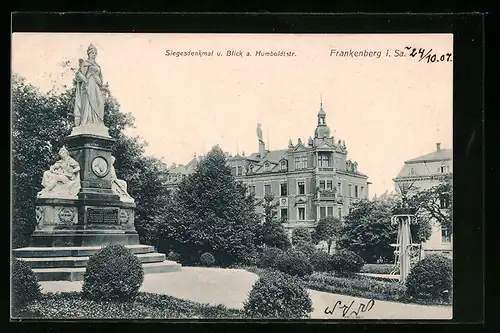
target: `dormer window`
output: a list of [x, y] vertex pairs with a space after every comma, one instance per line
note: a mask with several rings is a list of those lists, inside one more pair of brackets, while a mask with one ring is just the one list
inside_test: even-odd
[[285, 170], [287, 169], [287, 165], [285, 164], [287, 164], [285, 160], [284, 160], [282, 161], [281, 162], [281, 170]]
[[265, 167], [265, 171], [268, 172], [270, 171], [270, 163], [268, 162], [266, 162], [264, 166]]
[[250, 164], [249, 166], [249, 170], [250, 172], [254, 172], [254, 164]]

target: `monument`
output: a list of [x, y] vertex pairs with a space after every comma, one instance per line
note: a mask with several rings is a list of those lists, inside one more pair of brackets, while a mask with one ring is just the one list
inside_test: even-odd
[[44, 172], [41, 183], [43, 188], [36, 196], [36, 229], [32, 235], [30, 248], [14, 249], [14, 255], [28, 262], [41, 280], [81, 280], [89, 257], [103, 246], [114, 244], [122, 244], [130, 248], [141, 260], [146, 273], [176, 271], [180, 269], [180, 264], [165, 260], [165, 255], [156, 253], [153, 247], [140, 244], [134, 223], [135, 219], [134, 212], [136, 206], [134, 200], [127, 191], [127, 184], [124, 180], [118, 179], [114, 167], [115, 158], [111, 154], [114, 139], [109, 136], [108, 128], [104, 125], [104, 106], [108, 87], [104, 83], [101, 69], [96, 61], [97, 49], [91, 44], [87, 50], [88, 60], [79, 60], [79, 68], [75, 74], [75, 97], [74, 110], [75, 122], [71, 133], [64, 141], [65, 146], [60, 147], [58, 160]]

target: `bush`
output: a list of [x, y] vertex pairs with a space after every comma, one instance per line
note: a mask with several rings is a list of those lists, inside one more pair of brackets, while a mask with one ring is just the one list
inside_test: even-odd
[[310, 231], [308, 228], [301, 227], [293, 229], [292, 234], [292, 245], [295, 246], [306, 243], [312, 243], [312, 236]]
[[200, 264], [201, 262], [202, 266], [209, 267], [213, 266], [215, 264], [215, 260], [214, 256], [210, 253], [208, 252], [204, 252], [200, 257]]
[[330, 271], [331, 269], [331, 255], [323, 251], [316, 251], [311, 257], [310, 261], [312, 265], [314, 270], [318, 272], [323, 272]]
[[13, 309], [17, 310], [29, 302], [41, 298], [41, 288], [37, 278], [29, 265], [25, 262], [14, 258], [12, 262], [12, 303]]
[[296, 278], [286, 275], [280, 272], [273, 271], [267, 273], [260, 277], [251, 290], [248, 298], [244, 303], [243, 309], [246, 316], [250, 318], [262, 319], [263, 318], [270, 318], [289, 319], [308, 318], [312, 310], [312, 302], [307, 291]]
[[84, 281], [82, 289], [82, 295], [86, 298], [94, 300], [121, 300], [125, 301], [135, 298], [144, 279], [144, 274], [142, 265], [139, 259], [128, 249], [122, 245], [110, 245], [100, 250], [90, 257], [84, 276]]
[[180, 258], [180, 255], [174, 251], [169, 251], [166, 257], [167, 260], [172, 261], [178, 262]]
[[263, 268], [275, 268], [277, 260], [283, 253], [281, 249], [273, 247], [265, 247], [260, 257], [260, 259], [258, 263], [258, 267]]
[[64, 292], [55, 294], [51, 293], [44, 294], [40, 299], [30, 303], [21, 310], [20, 318], [28, 318], [67, 319], [73, 320], [76, 319], [181, 319], [202, 318], [211, 319], [220, 318], [224, 319], [233, 318], [243, 318], [243, 310], [228, 309], [221, 305], [212, 305], [199, 303], [175, 298], [173, 296], [139, 292], [134, 302], [104, 301], [95, 301], [82, 298], [78, 292]]
[[364, 264], [360, 271], [361, 273], [380, 274], [389, 274], [396, 268], [396, 275], [397, 274], [399, 274], [399, 267], [397, 267], [393, 264]]
[[313, 273], [313, 268], [307, 256], [303, 253], [299, 251], [295, 250], [290, 250], [283, 253], [278, 257], [275, 265], [278, 270], [293, 276], [297, 276], [301, 277]]
[[365, 263], [361, 257], [355, 253], [351, 251], [343, 249], [337, 252], [331, 256], [331, 269], [338, 274], [347, 275], [355, 273], [359, 273], [361, 269]]
[[295, 249], [305, 254], [309, 258], [316, 252], [318, 251], [314, 245], [315, 244], [309, 243], [300, 243]]
[[423, 300], [449, 301], [452, 289], [452, 260], [440, 255], [432, 255], [427, 257], [426, 257], [419, 262], [411, 269], [406, 281], [407, 291], [407, 295], [410, 299]]
[[362, 276], [344, 277], [334, 276], [330, 273], [318, 272], [304, 278], [303, 279], [303, 283], [305, 287], [313, 290], [322, 291], [330, 293], [346, 295], [368, 299], [384, 300], [389, 301], [403, 301], [406, 288], [404, 285], [399, 283], [398, 281], [376, 280], [372, 278]]

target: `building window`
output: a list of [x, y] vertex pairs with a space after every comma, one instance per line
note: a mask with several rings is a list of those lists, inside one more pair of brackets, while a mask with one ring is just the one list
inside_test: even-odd
[[305, 220], [305, 207], [299, 207], [298, 210], [298, 220], [302, 221]]
[[300, 195], [304, 195], [305, 193], [305, 182], [303, 181], [299, 181], [298, 184], [298, 194]]
[[281, 164], [281, 170], [286, 170], [287, 169], [287, 165], [286, 161], [282, 161]]
[[355, 186], [355, 197], [358, 198], [359, 198], [358, 186], [356, 184]]
[[441, 231], [441, 238], [443, 243], [447, 243], [451, 242], [451, 238], [448, 232], [447, 228], [442, 228]]
[[320, 189], [323, 190], [325, 189], [325, 181], [324, 180], [320, 180], [319, 185], [320, 183]]
[[307, 160], [307, 156], [303, 156], [302, 159], [302, 169], [306, 169], [307, 167], [307, 163], [308, 165]]
[[330, 154], [319, 154], [318, 157], [318, 166], [321, 167], [327, 167], [331, 166]]
[[234, 177], [236, 175], [236, 171], [237, 171], [236, 167], [232, 167], [231, 169], [231, 173]]
[[352, 186], [350, 183], [348, 186], [348, 193], [349, 197], [352, 197]]
[[327, 216], [333, 216], [333, 207], [327, 207]]
[[286, 208], [281, 208], [280, 215], [282, 224], [283, 223], [284, 223], [288, 221], [288, 209]]
[[338, 182], [337, 185], [337, 193], [340, 195], [342, 195], [342, 186], [341, 182]]
[[410, 175], [416, 175], [415, 169], [412, 167], [410, 169]]
[[320, 207], [320, 219], [322, 219], [326, 217], [326, 207]]
[[301, 161], [300, 157], [295, 157], [294, 161], [295, 163], [295, 169], [301, 169]]
[[448, 173], [449, 171], [449, 166], [441, 166], [440, 168], [440, 172], [443, 173]]
[[265, 184], [264, 187], [264, 193], [265, 197], [266, 195], [270, 195], [271, 193], [271, 185], [269, 184]]
[[361, 197], [364, 198], [365, 197], [364, 188], [362, 185], [361, 190]]
[[338, 209], [338, 218], [341, 219], [342, 219], [342, 209], [340, 206]]
[[255, 194], [256, 190], [255, 192], [256, 186], [254, 185], [250, 185], [249, 187], [250, 193]]
[[326, 189], [328, 190], [332, 190], [333, 188], [333, 182], [332, 180], [328, 180], [326, 183]]
[[270, 164], [271, 163], [267, 162], [265, 164], [265, 171], [268, 172], [270, 171]]
[[280, 195], [282, 196], [286, 196], [288, 195], [287, 190], [287, 183], [281, 183], [280, 186]]
[[242, 166], [238, 166], [237, 169], [237, 175], [243, 175], [243, 168]]
[[440, 197], [440, 207], [441, 209], [445, 209], [449, 208], [450, 204], [450, 196], [447, 194], [441, 194]]

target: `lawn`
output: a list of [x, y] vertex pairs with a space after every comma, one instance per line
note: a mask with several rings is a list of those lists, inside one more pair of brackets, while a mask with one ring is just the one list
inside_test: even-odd
[[190, 319], [244, 318], [241, 310], [228, 309], [222, 305], [215, 306], [183, 300], [171, 296], [140, 292], [134, 302], [121, 302], [115, 301], [99, 302], [83, 299], [79, 292], [66, 292], [64, 293], [49, 293], [42, 295], [41, 299], [29, 303], [15, 313], [13, 317], [26, 319], [31, 318], [70, 319]]

